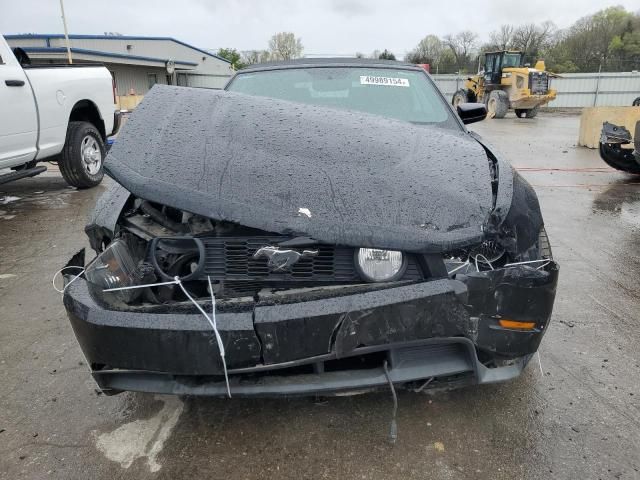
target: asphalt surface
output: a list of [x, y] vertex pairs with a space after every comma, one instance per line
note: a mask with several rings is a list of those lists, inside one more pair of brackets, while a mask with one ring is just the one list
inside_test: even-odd
[[239, 400], [166, 397], [127, 393], [110, 398], [97, 393], [64, 312], [60, 296], [51, 286], [52, 275], [86, 242], [83, 232], [85, 217], [104, 186], [83, 192], [68, 188], [53, 167], [44, 175], [0, 187], [0, 479], [225, 478], [287, 478], [590, 479], [637, 479], [640, 467], [640, 299], [640, 178], [610, 170], [599, 158], [597, 152], [576, 147], [579, 117], [544, 113], [537, 118], [493, 120], [474, 125], [537, 189], [555, 257], [561, 265], [560, 280], [552, 323], [542, 343], [539, 364], [536, 358], [519, 379], [507, 384], [476, 387], [429, 395], [400, 392], [398, 418], [399, 437], [395, 447], [387, 442], [391, 404], [389, 392], [325, 399]]

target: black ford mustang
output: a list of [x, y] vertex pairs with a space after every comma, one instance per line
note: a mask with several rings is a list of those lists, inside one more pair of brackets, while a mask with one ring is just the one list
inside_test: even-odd
[[[525, 181], [462, 123], [484, 119], [485, 108], [471, 103], [453, 111], [422, 68], [395, 62], [352, 60], [305, 60], [252, 67], [238, 72], [223, 91], [156, 86], [135, 110], [104, 164], [114, 183], [99, 201], [85, 230], [97, 255], [78, 279], [67, 269], [64, 303], [74, 330], [99, 386], [108, 394], [126, 390], [187, 394], [226, 395], [225, 373], [233, 396], [320, 394], [374, 389], [391, 383], [410, 388], [502, 381], [517, 377], [537, 349], [550, 321], [559, 267], [552, 260], [536, 195]], [[68, 265], [85, 266], [82, 251]]]

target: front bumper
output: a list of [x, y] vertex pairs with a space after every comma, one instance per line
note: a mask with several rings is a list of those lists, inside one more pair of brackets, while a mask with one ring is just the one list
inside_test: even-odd
[[[370, 390], [387, 385], [381, 362], [389, 360], [391, 381], [398, 384], [411, 384], [433, 378], [445, 382], [462, 379], [471, 383], [487, 383], [507, 380], [517, 376], [537, 349], [550, 319], [558, 275], [557, 266], [553, 263], [544, 271], [522, 266], [457, 276], [456, 280], [442, 279], [323, 299], [277, 304], [254, 304], [250, 308], [230, 311], [222, 304], [216, 318], [224, 342], [232, 396], [261, 396], [323, 394]], [[79, 278], [65, 290], [64, 301], [73, 329], [99, 386], [108, 394], [125, 390], [181, 394], [222, 395], [226, 393], [222, 365], [213, 333], [205, 319], [198, 312], [168, 313], [106, 310], [94, 301], [84, 280]], [[535, 322], [536, 326], [532, 331], [505, 330], [497, 324], [500, 317]]]

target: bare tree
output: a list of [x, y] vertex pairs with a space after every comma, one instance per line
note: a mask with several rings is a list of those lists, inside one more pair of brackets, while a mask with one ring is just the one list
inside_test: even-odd
[[443, 38], [443, 42], [451, 51], [455, 59], [455, 62], [459, 70], [464, 70], [470, 62], [470, 57], [477, 44], [477, 34], [471, 31], [463, 31], [455, 35], [448, 35]]
[[514, 31], [513, 25], [503, 24], [498, 31], [494, 31], [490, 34], [490, 38], [491, 46], [500, 50], [506, 50], [512, 48], [512, 44]]
[[523, 51], [525, 59], [531, 62], [536, 61], [540, 53], [549, 43], [555, 35], [557, 28], [551, 21], [546, 21], [539, 25], [533, 24], [525, 24], [516, 28], [513, 34], [512, 47], [519, 50]]
[[298, 58], [302, 56], [303, 46], [300, 38], [296, 38], [294, 34], [290, 32], [279, 32], [272, 36], [269, 42], [269, 50], [273, 59], [278, 60], [285, 60]]
[[443, 53], [443, 49], [444, 47], [441, 40], [435, 35], [428, 35], [419, 42], [415, 49], [410, 52], [406, 55], [405, 60], [412, 63], [421, 64], [428, 64], [438, 66]]
[[263, 50], [251, 50], [241, 52], [240, 56], [240, 60], [242, 64], [246, 65], [250, 65], [258, 63], [268, 62], [271, 58], [270, 52]]

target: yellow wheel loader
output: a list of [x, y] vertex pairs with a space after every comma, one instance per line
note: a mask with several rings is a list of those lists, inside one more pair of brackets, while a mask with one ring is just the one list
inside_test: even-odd
[[485, 59], [484, 68], [476, 75], [465, 80], [464, 88], [459, 90], [454, 94], [452, 102], [455, 108], [459, 103], [476, 102], [485, 102], [489, 118], [503, 118], [511, 107], [514, 111], [519, 118], [532, 118], [537, 115], [539, 107], [548, 103], [556, 98], [556, 90], [549, 89], [550, 77], [557, 75], [546, 71], [544, 61], [539, 59], [534, 68], [522, 65], [523, 53], [516, 51], [485, 52]]

